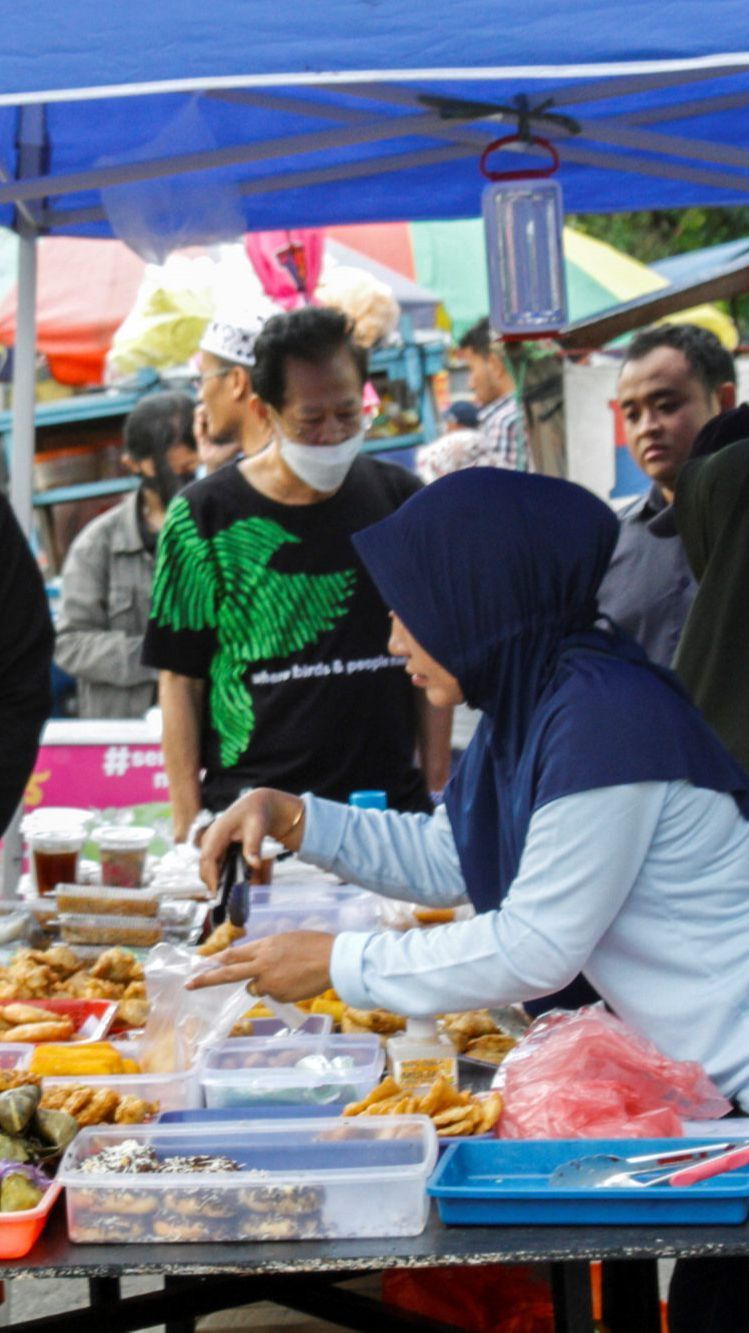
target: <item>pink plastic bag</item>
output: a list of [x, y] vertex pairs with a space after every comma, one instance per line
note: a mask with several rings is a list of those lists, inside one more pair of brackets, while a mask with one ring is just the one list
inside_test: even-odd
[[556, 1010], [539, 1017], [504, 1062], [497, 1080], [504, 1097], [504, 1110], [497, 1128], [501, 1138], [596, 1138], [681, 1136], [683, 1119], [713, 1119], [728, 1114], [732, 1105], [723, 1097], [698, 1063], [672, 1060], [599, 1004], [572, 1012]]

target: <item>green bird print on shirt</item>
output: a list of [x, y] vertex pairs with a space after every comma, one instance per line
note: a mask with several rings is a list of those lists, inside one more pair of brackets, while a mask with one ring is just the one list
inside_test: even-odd
[[346, 613], [355, 588], [357, 571], [353, 568], [327, 574], [285, 574], [269, 568], [272, 557], [284, 544], [301, 541], [275, 521], [258, 518], [241, 519], [211, 537], [201, 537], [186, 499], [180, 497], [172, 503], [159, 542], [159, 551], [152, 593], [151, 619], [175, 632], [215, 630], [218, 645], [210, 666], [210, 716], [219, 738], [221, 763], [227, 768], [236, 764], [249, 745], [255, 723], [254, 701], [244, 681], [249, 667], [259, 661], [284, 657], [318, 641]]

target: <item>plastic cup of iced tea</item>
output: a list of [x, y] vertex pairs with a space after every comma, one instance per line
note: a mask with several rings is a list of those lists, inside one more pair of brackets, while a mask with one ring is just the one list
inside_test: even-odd
[[105, 825], [94, 830], [92, 840], [99, 848], [102, 886], [123, 888], [136, 888], [144, 885], [146, 859], [148, 848], [155, 835], [154, 828], [135, 826]]
[[51, 825], [28, 834], [33, 879], [38, 896], [52, 894], [59, 883], [76, 883], [79, 857], [87, 832], [81, 827], [61, 827], [56, 829]]

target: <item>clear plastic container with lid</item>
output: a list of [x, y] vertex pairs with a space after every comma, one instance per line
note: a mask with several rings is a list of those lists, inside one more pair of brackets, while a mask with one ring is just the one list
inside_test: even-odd
[[[434, 1127], [426, 1116], [349, 1119], [240, 1120], [202, 1124], [84, 1128], [67, 1150], [57, 1177], [65, 1185], [70, 1239], [85, 1243], [138, 1242], [142, 1243], [385, 1237], [419, 1235], [428, 1217], [427, 1180], [436, 1162], [437, 1142]], [[158, 1159], [181, 1157], [185, 1166], [179, 1171], [113, 1172], [84, 1170], [87, 1161], [104, 1150], [120, 1150], [127, 1141], [135, 1141], [137, 1154], [152, 1149]], [[239, 1164], [235, 1171], [219, 1160], [217, 1170], [200, 1170], [188, 1160], [205, 1156]]]
[[271, 886], [256, 886], [251, 888], [249, 896], [249, 913], [245, 929], [248, 939], [254, 939], [295, 930], [317, 930], [334, 934], [347, 930], [374, 930], [379, 926], [380, 906], [377, 895], [368, 891], [341, 885], [313, 883], [307, 886], [300, 880], [299, 884], [281, 883]]
[[205, 1050], [199, 1077], [208, 1108], [239, 1107], [245, 1105], [343, 1105], [362, 1098], [378, 1081], [384, 1065], [384, 1053], [377, 1036], [337, 1036], [300, 1033], [281, 1038], [234, 1038]]

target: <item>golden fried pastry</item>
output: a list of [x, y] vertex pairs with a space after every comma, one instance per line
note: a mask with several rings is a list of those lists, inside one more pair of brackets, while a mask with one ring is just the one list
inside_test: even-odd
[[82, 966], [82, 962], [68, 945], [56, 944], [39, 956], [44, 960], [44, 965], [54, 970], [62, 978], [68, 977], [79, 971]]
[[240, 927], [235, 926], [227, 919], [214, 929], [205, 942], [197, 948], [197, 953], [203, 956], [209, 956], [222, 951], [244, 935], [244, 930]]
[[132, 954], [126, 949], [119, 946], [115, 946], [104, 951], [90, 970], [90, 976], [110, 981], [128, 984], [133, 978], [135, 960]]
[[112, 1089], [100, 1088], [94, 1091], [87, 1105], [80, 1113], [76, 1113], [75, 1117], [81, 1127], [91, 1126], [103, 1123], [111, 1123], [114, 1119], [119, 1106], [120, 1100], [119, 1094]]
[[130, 1095], [120, 1095], [119, 1104], [114, 1115], [114, 1123], [121, 1124], [136, 1124], [155, 1117], [159, 1110], [159, 1104], [155, 1102], [148, 1102], [147, 1100]]
[[60, 1016], [54, 1021], [39, 1022], [32, 1024], [22, 1024], [8, 1029], [3, 1035], [3, 1041], [8, 1042], [18, 1043], [37, 1042], [63, 1042], [69, 1040], [75, 1032], [75, 1026], [71, 1019]]
[[498, 1032], [498, 1027], [488, 1010], [475, 1010], [462, 1012], [443, 1014], [442, 1021], [444, 1029], [459, 1052], [463, 1053], [470, 1041], [486, 1034], [494, 1034]]
[[356, 1009], [347, 1005], [341, 1017], [341, 1032], [346, 1033], [375, 1033], [383, 1037], [387, 1037], [405, 1029], [405, 1018], [383, 1009], [364, 1010]]
[[124, 999], [119, 1002], [116, 1014], [117, 1021], [128, 1027], [135, 1028], [143, 1027], [147, 1021], [149, 1010], [149, 1005], [147, 999]]
[[391, 1116], [418, 1114], [429, 1115], [440, 1137], [460, 1137], [488, 1133], [500, 1117], [503, 1104], [501, 1094], [495, 1091], [484, 1097], [458, 1090], [439, 1075], [428, 1090], [421, 1096], [407, 1094], [391, 1077], [387, 1078], [362, 1101], [350, 1104], [343, 1108], [342, 1115]]
[[22, 1024], [33, 1024], [45, 1021], [57, 1021], [59, 1015], [51, 1010], [47, 1010], [39, 1006], [34, 1006], [20, 1002], [14, 1002], [0, 1007], [0, 1020], [11, 1026]]
[[125, 999], [145, 999], [147, 994], [144, 980], [133, 980], [126, 985], [122, 998]]
[[464, 1052], [467, 1056], [490, 1063], [499, 1065], [509, 1053], [517, 1044], [516, 1039], [498, 1032], [483, 1035], [471, 1040], [465, 1048]]

